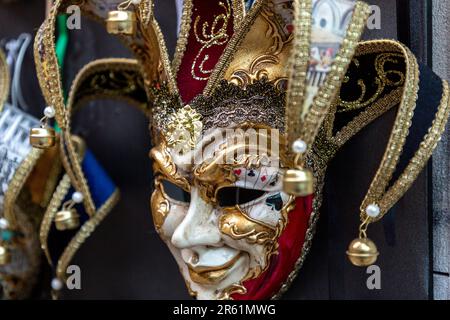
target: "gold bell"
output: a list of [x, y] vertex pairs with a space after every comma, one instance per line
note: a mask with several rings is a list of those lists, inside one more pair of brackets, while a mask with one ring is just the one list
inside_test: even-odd
[[356, 266], [362, 267], [366, 267], [371, 265], [375, 263], [379, 254], [376, 246], [374, 242], [367, 238], [357, 238], [351, 242], [346, 253], [351, 263]]
[[55, 223], [56, 229], [60, 231], [68, 230], [72, 230], [78, 228], [79, 224], [80, 224], [78, 212], [73, 208], [69, 208], [71, 209], [64, 209], [58, 212], [57, 213], [54, 219]]
[[11, 256], [9, 251], [6, 247], [2, 246], [0, 246], [0, 266], [3, 266], [9, 264], [11, 260]]
[[117, 10], [108, 12], [108, 17], [106, 20], [106, 26], [108, 33], [113, 34], [120, 34], [133, 35], [136, 31], [136, 15], [133, 11], [123, 10]]
[[51, 147], [55, 145], [56, 139], [56, 134], [54, 129], [50, 127], [40, 127], [38, 128], [33, 128], [30, 130], [30, 134], [29, 138], [30, 142], [31, 145], [36, 148], [43, 149]]
[[299, 168], [294, 169], [290, 169], [286, 171], [283, 180], [283, 188], [285, 192], [291, 195], [298, 197], [307, 196], [313, 194], [314, 190], [314, 178], [312, 173], [310, 170]]

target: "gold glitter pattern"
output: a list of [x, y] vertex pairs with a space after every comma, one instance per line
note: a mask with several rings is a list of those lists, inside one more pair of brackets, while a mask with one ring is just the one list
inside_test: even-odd
[[112, 58], [94, 60], [87, 64], [80, 70], [72, 84], [69, 95], [68, 104], [73, 113], [79, 105], [84, 105], [89, 101], [101, 99], [112, 99], [124, 101], [140, 109], [150, 118], [151, 112], [148, 100], [144, 86], [144, 82], [141, 71], [137, 60], [132, 59]]
[[[366, 99], [367, 88], [363, 79], [358, 79], [357, 84], [360, 87], [361, 91], [360, 97], [352, 101], [346, 101], [339, 98], [337, 103], [338, 107], [337, 112], [344, 112], [363, 108], [371, 104], [380, 97], [387, 86], [396, 87], [404, 84], [404, 74], [397, 70], [386, 70], [386, 63], [398, 63], [399, 58], [403, 58], [403, 55], [396, 53], [388, 53], [382, 53], [378, 55], [375, 60], [375, 68], [378, 75], [372, 81], [376, 84], [377, 88], [375, 93], [370, 97]], [[359, 63], [357, 59], [354, 59], [354, 63], [359, 67]]]
[[223, 79], [223, 75], [234, 57], [238, 47], [242, 42], [261, 10], [264, 0], [255, 0], [255, 1], [251, 9], [247, 14], [244, 20], [239, 29], [231, 38], [220, 59], [216, 65], [214, 70], [210, 76], [208, 82], [203, 91], [203, 95], [209, 95], [215, 89], [219, 82]]
[[228, 42], [229, 36], [227, 32], [228, 24], [230, 23], [231, 11], [229, 0], [219, 1], [218, 4], [224, 11], [224, 13], [215, 16], [210, 27], [210, 23], [206, 21], [201, 24], [201, 31], [199, 28], [201, 17], [197, 15], [194, 22], [194, 34], [198, 43], [202, 45], [195, 58], [191, 67], [191, 75], [195, 80], [204, 81], [208, 80], [213, 70], [207, 70], [204, 66], [209, 59], [209, 55], [204, 51], [214, 46], [223, 46]]
[[[437, 145], [444, 130], [450, 113], [449, 92], [449, 87], [448, 82], [444, 80], [442, 83], [443, 92], [440, 104], [434, 120], [426, 135], [421, 143], [419, 148], [409, 162], [407, 166], [401, 175], [385, 193], [378, 199], [373, 202], [376, 203], [380, 206], [381, 214], [375, 218], [370, 218], [369, 222], [379, 221], [387, 212], [406, 192], [410, 188], [412, 184], [423, 169]], [[371, 200], [366, 198], [361, 207], [361, 217], [362, 221], [366, 219], [367, 215], [365, 211], [365, 203], [372, 203]], [[382, 163], [389, 157], [389, 148]]]
[[302, 127], [300, 115], [304, 112], [302, 112], [306, 83], [307, 73], [310, 56], [311, 28], [312, 12], [312, 0], [305, 0], [303, 1], [295, 1], [295, 11], [293, 24], [295, 29], [291, 56], [288, 63], [289, 76], [288, 89], [286, 98], [285, 125], [288, 141], [288, 146], [291, 146], [294, 141], [300, 136]]

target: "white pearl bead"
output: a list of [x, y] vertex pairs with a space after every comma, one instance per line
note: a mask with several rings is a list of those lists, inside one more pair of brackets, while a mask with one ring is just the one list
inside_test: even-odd
[[63, 287], [63, 283], [60, 279], [56, 278], [53, 278], [51, 282], [51, 285], [52, 289], [58, 291], [62, 289]]
[[141, 1], [142, 0], [132, 0], [132, 3], [135, 5], [139, 5]]
[[293, 142], [292, 148], [295, 153], [302, 153], [306, 152], [307, 148], [307, 145], [303, 140], [299, 139]]
[[367, 206], [366, 210], [366, 214], [370, 217], [375, 218], [379, 215], [381, 211], [379, 206], [376, 204], [371, 204]]
[[82, 193], [77, 191], [72, 194], [72, 199], [75, 203], [79, 203], [83, 202], [83, 198], [84, 198]]
[[44, 115], [48, 118], [53, 118], [55, 115], [55, 109], [51, 106], [47, 106], [44, 110]]
[[9, 222], [4, 218], [0, 218], [0, 229], [7, 229], [9, 226]]

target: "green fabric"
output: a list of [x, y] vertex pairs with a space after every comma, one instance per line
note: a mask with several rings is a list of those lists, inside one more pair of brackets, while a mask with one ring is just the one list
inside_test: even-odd
[[[56, 47], [56, 54], [58, 63], [59, 71], [60, 69], [61, 79], [62, 79], [64, 67], [65, 57], [66, 55], [69, 38], [67, 27], [67, 15], [59, 15], [57, 18], [57, 32], [58, 36], [55, 47]], [[66, 92], [63, 92], [64, 98], [64, 102], [67, 103], [67, 96]], [[55, 130], [59, 133], [60, 129], [55, 123]]]
[[65, 57], [67, 49], [68, 41], [68, 31], [66, 26], [67, 16], [65, 15], [61, 15], [57, 17], [57, 23], [58, 37], [56, 43], [56, 54], [58, 61], [58, 63], [60, 70], [63, 70], [64, 66]]

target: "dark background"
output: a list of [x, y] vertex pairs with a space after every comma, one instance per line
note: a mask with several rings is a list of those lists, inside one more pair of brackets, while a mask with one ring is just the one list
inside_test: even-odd
[[[352, 267], [346, 260], [345, 251], [348, 244], [357, 234], [359, 206], [382, 156], [396, 112], [389, 112], [362, 132], [342, 150], [330, 167], [326, 188], [326, 202], [319, 221], [311, 252], [292, 287], [284, 297], [290, 299], [432, 299], [436, 285], [448, 283], [448, 272], [434, 273], [433, 251], [433, 207], [431, 201], [431, 167], [422, 174], [408, 193], [394, 208], [384, 221], [371, 228], [370, 235], [377, 244], [381, 253], [378, 264], [382, 271], [382, 290], [371, 291], [367, 290], [365, 270]], [[96, 102], [83, 110], [76, 118], [76, 131], [87, 137], [88, 145], [121, 189], [122, 197], [119, 204], [80, 249], [73, 262], [82, 268], [82, 290], [65, 291], [62, 299], [189, 299], [184, 282], [170, 253], [154, 230], [149, 205], [152, 181], [151, 164], [148, 155], [150, 144], [147, 119], [138, 110], [119, 103]], [[364, 38], [398, 38], [410, 45], [423, 63], [431, 65], [429, 24], [430, 13], [427, 1], [414, 1], [372, 0], [371, 4], [380, 5], [382, 15], [382, 29], [366, 31]], [[66, 89], [82, 65], [92, 60], [103, 57], [127, 56], [127, 52], [117, 40], [109, 35], [94, 22], [83, 20], [81, 30], [71, 31], [64, 77]], [[0, 6], [0, 38], [16, 37], [22, 32], [34, 33], [44, 18], [44, 0], [29, 0]], [[44, 105], [36, 79], [31, 49], [24, 66], [23, 83], [24, 93], [33, 114], [39, 117]], [[156, 13], [171, 54], [175, 46], [176, 18], [174, 1], [156, 0]], [[433, 276], [443, 277], [444, 281], [433, 281]]]

